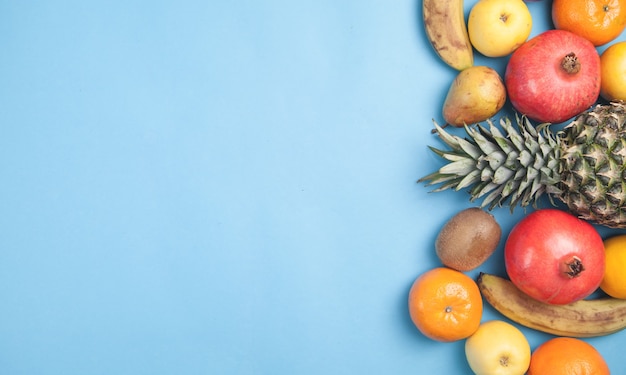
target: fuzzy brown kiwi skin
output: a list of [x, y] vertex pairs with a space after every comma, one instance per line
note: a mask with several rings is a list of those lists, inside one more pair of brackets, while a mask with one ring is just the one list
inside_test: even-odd
[[491, 256], [498, 246], [502, 232], [500, 226], [491, 214], [477, 207], [473, 207], [462, 210], [455, 215], [443, 226], [436, 239], [435, 246], [437, 255], [445, 266], [461, 271], [470, 271], [481, 265]]

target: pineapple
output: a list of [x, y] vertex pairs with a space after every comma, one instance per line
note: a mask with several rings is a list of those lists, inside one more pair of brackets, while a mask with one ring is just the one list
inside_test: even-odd
[[517, 129], [506, 116], [499, 121], [504, 134], [492, 121], [487, 121], [487, 126], [464, 127], [469, 138], [462, 138], [448, 133], [435, 123], [436, 132], [450, 150], [430, 149], [448, 162], [436, 172], [423, 177], [417, 182], [424, 182], [428, 185], [439, 185], [434, 191], [469, 189], [471, 202], [482, 198], [481, 207], [487, 207], [491, 210], [497, 206], [524, 207], [531, 204], [535, 207], [540, 196], [546, 194], [554, 205], [554, 198], [563, 202], [572, 213], [583, 219], [612, 228], [626, 228], [626, 103], [615, 102], [608, 104], [599, 104], [594, 108], [581, 114], [556, 133], [550, 130], [549, 124], [540, 124], [535, 127], [527, 117], [516, 115]]

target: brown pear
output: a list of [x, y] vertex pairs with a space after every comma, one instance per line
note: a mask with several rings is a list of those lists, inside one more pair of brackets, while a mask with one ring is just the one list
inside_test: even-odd
[[485, 66], [472, 66], [459, 72], [452, 83], [445, 99], [442, 112], [443, 117], [447, 124], [457, 127], [474, 124], [488, 119], [495, 115], [504, 105], [506, 98], [506, 90], [502, 79], [498, 73], [492, 68]]

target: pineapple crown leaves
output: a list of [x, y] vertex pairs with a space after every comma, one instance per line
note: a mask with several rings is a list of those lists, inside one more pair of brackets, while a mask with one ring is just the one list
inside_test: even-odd
[[501, 131], [492, 120], [486, 120], [486, 126], [479, 124], [464, 127], [467, 137], [463, 138], [449, 133], [433, 120], [436, 133], [449, 149], [444, 150], [429, 146], [430, 150], [448, 162], [437, 171], [419, 179], [418, 183], [425, 182], [427, 186], [440, 185], [431, 191], [438, 192], [450, 189], [458, 190], [469, 189], [471, 202], [482, 199], [481, 207], [487, 207], [491, 210], [497, 206], [509, 205], [512, 211], [518, 205], [524, 207], [530, 204], [536, 207], [538, 198], [545, 193], [554, 194], [561, 193], [556, 184], [560, 181], [559, 168], [560, 149], [558, 139], [551, 133], [547, 123], [535, 127], [526, 116], [516, 116], [517, 130], [508, 117], [500, 118]]

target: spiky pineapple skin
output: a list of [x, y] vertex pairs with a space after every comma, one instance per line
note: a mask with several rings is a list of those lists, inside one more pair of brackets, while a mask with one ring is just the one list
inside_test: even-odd
[[532, 124], [526, 116], [517, 116], [515, 125], [506, 117], [500, 118], [500, 127], [488, 120], [486, 126], [479, 124], [473, 127], [465, 126], [467, 137], [463, 138], [447, 132], [435, 122], [436, 133], [450, 149], [429, 148], [448, 163], [438, 170], [417, 180], [428, 185], [439, 185], [434, 192], [450, 189], [459, 190], [468, 188], [471, 202], [482, 198], [481, 207], [486, 207], [490, 210], [498, 206], [509, 205], [512, 210], [517, 206], [525, 207], [531, 204], [536, 207], [539, 198], [546, 194], [554, 205], [556, 199], [566, 204], [570, 212], [587, 221], [613, 228], [626, 228], [626, 104], [621, 101], [608, 104], [600, 104], [578, 116], [563, 128], [555, 133], [551, 124]]
[[583, 219], [613, 228], [626, 228], [626, 105], [620, 101], [614, 103], [598, 105], [592, 109], [579, 115], [557, 134], [561, 149], [561, 180], [558, 184], [559, 192], [556, 197], [568, 206], [569, 210]]

